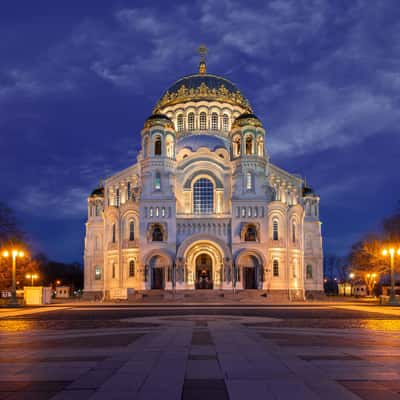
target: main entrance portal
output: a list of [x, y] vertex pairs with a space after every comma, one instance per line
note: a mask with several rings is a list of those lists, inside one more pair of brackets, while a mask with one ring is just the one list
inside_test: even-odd
[[207, 253], [202, 253], [197, 256], [195, 264], [196, 266], [196, 278], [195, 285], [196, 289], [213, 289], [212, 261], [211, 257]]

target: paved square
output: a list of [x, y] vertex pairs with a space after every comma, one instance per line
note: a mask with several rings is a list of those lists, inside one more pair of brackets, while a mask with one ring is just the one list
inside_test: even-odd
[[400, 399], [400, 313], [395, 309], [375, 307], [322, 305], [242, 306], [237, 304], [230, 306], [194, 305], [189, 307], [161, 305], [155, 306], [120, 305], [59, 307], [42, 311], [6, 313], [0, 320], [0, 400], [23, 399], [174, 399], [178, 400], [207, 399], [306, 399], [343, 400], [352, 399], [379, 400]]

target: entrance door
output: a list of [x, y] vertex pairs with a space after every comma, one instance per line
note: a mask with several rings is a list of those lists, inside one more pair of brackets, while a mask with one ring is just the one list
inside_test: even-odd
[[196, 289], [213, 289], [212, 272], [212, 261], [211, 257], [207, 254], [200, 254], [196, 259], [196, 286], [195, 284]]
[[157, 268], [157, 267], [152, 269], [152, 289], [164, 289], [164, 269], [162, 268]]
[[245, 267], [244, 266], [243, 271], [244, 289], [256, 289], [256, 278], [255, 274], [256, 272], [256, 268], [252, 267]]

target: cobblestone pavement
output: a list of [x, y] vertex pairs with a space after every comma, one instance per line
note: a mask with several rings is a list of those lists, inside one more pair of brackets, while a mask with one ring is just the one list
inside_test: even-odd
[[174, 307], [148, 307], [98, 306], [57, 309], [47, 312], [20, 314], [0, 319], [0, 400], [23, 399], [181, 399], [185, 400], [200, 399], [320, 399], [331, 400], [350, 399], [383, 400], [400, 399], [400, 320], [395, 311], [388, 314], [379, 312], [386, 309], [303, 305], [299, 306], [228, 307], [208, 306]]

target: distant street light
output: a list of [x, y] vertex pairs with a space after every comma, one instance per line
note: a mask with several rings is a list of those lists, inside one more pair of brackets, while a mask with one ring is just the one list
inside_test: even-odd
[[25, 276], [27, 279], [31, 279], [31, 286], [33, 286], [34, 282], [34, 280], [38, 278], [39, 277], [38, 274], [28, 274]]
[[7, 250], [3, 251], [2, 256], [6, 258], [11, 257], [12, 259], [12, 286], [11, 295], [12, 295], [10, 304], [8, 305], [14, 307], [19, 306], [16, 295], [16, 261], [17, 257], [21, 258], [25, 256], [24, 252], [20, 250], [16, 249], [12, 249], [11, 251]]
[[397, 305], [398, 303], [397, 302], [395, 290], [395, 280], [394, 261], [394, 257], [396, 252], [399, 257], [400, 255], [400, 248], [397, 249], [397, 251], [393, 248], [389, 248], [391, 249], [383, 249], [382, 254], [384, 256], [390, 255], [390, 263], [391, 281], [391, 285], [389, 303], [393, 305]]

